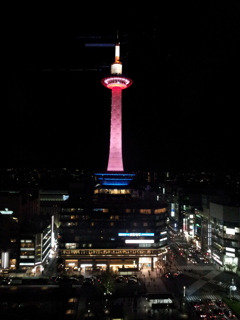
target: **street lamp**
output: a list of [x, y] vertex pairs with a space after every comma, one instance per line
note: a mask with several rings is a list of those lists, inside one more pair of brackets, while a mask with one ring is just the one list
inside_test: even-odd
[[183, 296], [185, 299], [186, 292], [186, 288], [187, 287], [183, 286]]
[[230, 290], [229, 295], [231, 300], [232, 296], [232, 294], [231, 296], [232, 292], [232, 291], [236, 291], [237, 289], [237, 288], [234, 282], [234, 279], [232, 279], [232, 282], [230, 286], [229, 287], [229, 292]]

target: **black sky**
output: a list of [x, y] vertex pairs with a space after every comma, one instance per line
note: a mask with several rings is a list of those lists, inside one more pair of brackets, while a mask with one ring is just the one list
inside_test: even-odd
[[[51, 13], [45, 7], [40, 11], [31, 10], [26, 13], [22, 7], [20, 13], [7, 11], [3, 44], [1, 104], [1, 148], [0, 167], [34, 166], [49, 167], [59, 166], [98, 170], [105, 170], [107, 165], [109, 135], [111, 95], [109, 91], [101, 85], [101, 79], [107, 72], [70, 72], [65, 70], [82, 68], [91, 58], [86, 59], [79, 44], [79, 38], [85, 34], [114, 35], [118, 28], [122, 44], [121, 51], [123, 58], [123, 72], [135, 81], [128, 90], [123, 91], [123, 149], [125, 170], [169, 170], [173, 169], [228, 170], [240, 170], [239, 130], [240, 52], [240, 8], [239, 1], [221, 1], [196, 2], [190, 7], [169, 3], [156, 8], [138, 8], [134, 10], [123, 8], [113, 18], [106, 6], [97, 10], [69, 8], [67, 12], [63, 10]], [[114, 58], [114, 48], [105, 48], [108, 52], [104, 62], [110, 66]], [[97, 63], [98, 56], [92, 51], [92, 59]]]

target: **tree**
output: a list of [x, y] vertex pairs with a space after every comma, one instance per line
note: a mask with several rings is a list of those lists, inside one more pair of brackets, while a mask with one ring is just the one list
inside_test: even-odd
[[234, 264], [230, 263], [226, 263], [225, 266], [229, 271], [233, 272], [233, 269], [237, 266]]
[[112, 294], [115, 290], [114, 273], [110, 271], [106, 270], [108, 271], [104, 271], [101, 276], [101, 282], [105, 290], [105, 293], [108, 294]]

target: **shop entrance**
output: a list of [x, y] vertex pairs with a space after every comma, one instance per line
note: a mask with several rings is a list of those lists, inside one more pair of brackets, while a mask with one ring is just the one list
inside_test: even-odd
[[142, 268], [143, 270], [146, 269], [146, 270], [151, 269], [152, 265], [151, 264], [151, 257], [140, 257], [139, 260], [139, 267], [140, 271]]

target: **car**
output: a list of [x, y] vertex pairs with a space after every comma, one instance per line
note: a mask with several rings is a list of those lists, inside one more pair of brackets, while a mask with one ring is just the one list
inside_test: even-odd
[[196, 309], [200, 308], [201, 304], [202, 305], [201, 301], [192, 301], [191, 303], [194, 308]]
[[167, 279], [172, 279], [173, 278], [173, 274], [169, 272], [164, 275]]
[[194, 310], [196, 311], [196, 312], [200, 318], [206, 318], [207, 316], [207, 314], [202, 310], [204, 309], [198, 308]]
[[49, 283], [52, 284], [56, 284], [60, 282], [63, 278], [64, 277], [58, 276], [51, 276], [49, 279]]
[[198, 262], [193, 258], [191, 258], [190, 261], [191, 263], [196, 264]]
[[221, 308], [226, 306], [226, 304], [221, 300], [217, 299], [215, 302], [217, 306], [221, 307]]
[[133, 280], [137, 281], [137, 277], [135, 276], [130, 276], [129, 275], [128, 280]]
[[84, 278], [82, 285], [83, 286], [93, 286], [94, 284], [94, 280], [93, 282], [92, 278]]
[[12, 279], [8, 277], [4, 277], [2, 280], [2, 285], [10, 285], [12, 281]]
[[126, 281], [125, 277], [121, 276], [119, 276], [115, 278], [115, 282], [118, 283], [125, 283]]
[[233, 314], [231, 310], [226, 308], [223, 310], [223, 311], [225, 315], [229, 318], [235, 318], [236, 317], [235, 314]]
[[208, 316], [209, 319], [216, 319], [217, 318], [216, 314], [215, 314], [211, 311], [210, 311], [207, 316]]
[[75, 284], [79, 282], [79, 280], [75, 277], [69, 277], [69, 281], [72, 283], [76, 283]]
[[175, 276], [173, 277], [177, 277], [183, 273], [181, 271], [177, 271], [176, 272], [175, 271], [173, 275]]
[[138, 282], [137, 279], [133, 278], [128, 278], [128, 281], [126, 281], [130, 284], [133, 283], [131, 284], [136, 283]]
[[222, 309], [218, 308], [214, 308], [216, 309], [213, 309], [213, 311], [217, 316], [224, 315], [224, 311], [223, 313]]
[[205, 302], [206, 304], [210, 306], [210, 305], [214, 305], [214, 302], [210, 299], [206, 299]]

